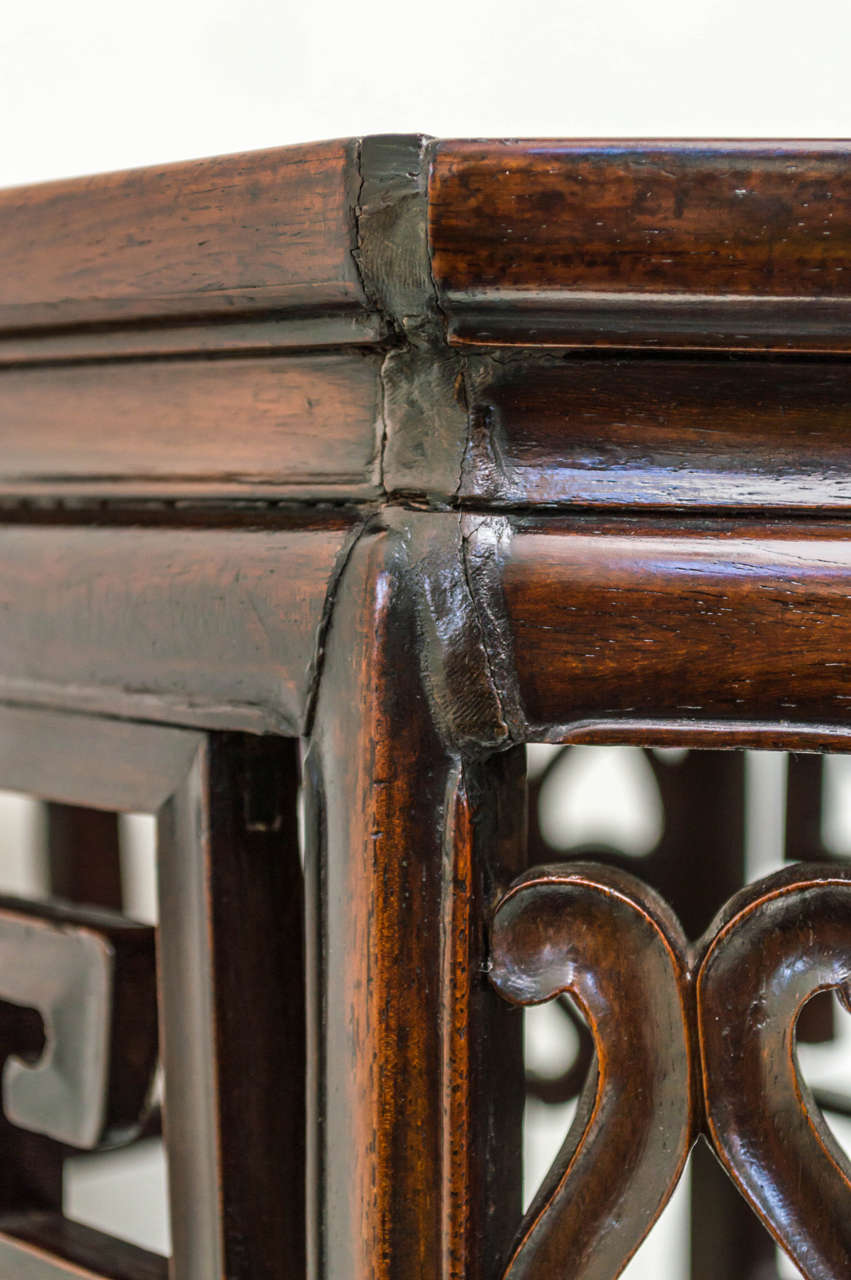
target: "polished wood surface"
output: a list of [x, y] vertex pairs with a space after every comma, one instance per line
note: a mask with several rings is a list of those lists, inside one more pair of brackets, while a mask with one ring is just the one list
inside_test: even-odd
[[[308, 1156], [309, 1274], [376, 1280], [406, 1275], [436, 1275], [445, 1280], [490, 1276], [493, 1256], [506, 1247], [520, 1212], [520, 1167], [504, 1155], [519, 1127], [522, 1092], [521, 1025], [487, 996], [481, 912], [522, 866], [522, 757], [460, 765], [427, 690], [463, 674], [450, 666], [465, 655], [452, 636], [448, 656], [434, 635], [428, 674], [410, 659], [430, 609], [418, 588], [423, 555], [437, 560], [445, 524], [440, 520], [432, 543], [410, 548], [402, 530], [376, 531], [359, 541], [343, 577], [328, 641], [316, 717], [305, 762], [308, 914], [308, 1113], [312, 1118]], [[446, 606], [464, 583], [455, 578], [442, 584]], [[469, 689], [480, 672], [464, 673]]]
[[720, 1156], [737, 1185], [808, 1280], [832, 1280], [848, 1272], [851, 1260], [847, 1207], [851, 1184], [851, 1163], [829, 1129], [799, 1072], [795, 1046], [795, 1023], [805, 1002], [820, 990], [835, 989], [846, 1003], [849, 978], [848, 935], [849, 867], [794, 867], [743, 891], [729, 903], [714, 923], [696, 984], [708, 1128]]
[[[844, 1276], [843, 1163], [823, 1142], [814, 1102], [797, 1108], [789, 994], [843, 983], [842, 867], [797, 870], [783, 893], [761, 885], [694, 941], [743, 876], [741, 768], [729, 754], [668, 777], [671, 827], [638, 884], [610, 866], [576, 881], [575, 861], [531, 880], [526, 803], [524, 756], [527, 741], [847, 750], [851, 576], [848, 533], [851, 184], [848, 143], [459, 142], [390, 136], [287, 149], [0, 192], [0, 784], [82, 812], [53, 811], [55, 877], [78, 899], [97, 878], [93, 851], [119, 810], [158, 813], [160, 1017], [174, 1245], [170, 1262], [77, 1226], [62, 1216], [62, 1145], [0, 1117], [0, 1256], [11, 1279], [164, 1280], [446, 1280], [615, 1275], [638, 1245], [696, 1140], [695, 1197], [704, 1196], [706, 1231], [695, 1233], [693, 1279], [756, 1280], [774, 1246], [732, 1185], [707, 1172], [707, 1142], [809, 1280]], [[596, 1039], [569, 1078], [591, 1106], [521, 1226], [522, 1016], [503, 999], [545, 998], [563, 988], [585, 1001]], [[790, 787], [788, 854], [813, 857], [819, 779], [801, 773]], [[23, 1058], [41, 1051], [36, 1013], [4, 1005], [0, 1025]], [[830, 1036], [822, 1000], [797, 1022], [801, 1036]], [[304, 880], [296, 850], [301, 773]]]
[[312, 499], [373, 497], [376, 493], [380, 424], [379, 359], [362, 354], [335, 354], [206, 361], [191, 359], [141, 363], [118, 360], [104, 366], [84, 363], [0, 370], [0, 493], [60, 497], [122, 493], [129, 497], [199, 496], [294, 497], [306, 490]]
[[[807, 1280], [835, 1280], [851, 1266], [846, 1210], [851, 1178], [851, 1162], [832, 1134], [799, 1071], [794, 1030], [803, 1007], [817, 993], [834, 989], [846, 1004], [849, 978], [847, 900], [851, 869], [826, 865], [795, 866], [765, 878], [730, 898], [694, 948], [687, 947], [678, 923], [664, 902], [627, 873], [579, 861], [533, 869], [518, 880], [501, 900], [493, 916], [491, 981], [506, 1000], [529, 1005], [569, 992], [586, 1016], [595, 1040], [597, 1061], [589, 1074], [573, 1126], [526, 1218], [504, 1275], [540, 1280], [561, 1274], [568, 1250], [577, 1276], [617, 1277], [677, 1183], [689, 1148], [703, 1133], [735, 1183]], [[654, 947], [639, 935], [650, 927], [658, 930]], [[595, 964], [587, 955], [600, 945], [607, 954]], [[660, 959], [663, 969], [651, 975], [641, 971]]]
[[484, 492], [492, 503], [512, 507], [542, 504], [566, 508], [762, 510], [774, 508], [817, 512], [846, 509], [851, 501], [849, 434], [851, 395], [847, 367], [843, 362], [789, 358], [774, 362], [736, 358], [628, 358], [572, 354], [568, 356], [477, 361], [470, 406], [471, 434], [459, 493], [467, 498]]
[[579, 862], [535, 868], [517, 881], [499, 903], [492, 925], [491, 981], [501, 996], [516, 1004], [535, 1004], [569, 992], [592, 1027], [596, 1052], [571, 1130], [525, 1217], [504, 1276], [513, 1280], [545, 1280], [563, 1276], [566, 1257], [577, 1280], [606, 1280], [619, 1275], [672, 1193], [684, 1166], [692, 1138], [695, 1091], [692, 1075], [687, 945], [680, 925], [663, 901], [627, 873]]
[[[752, 763], [742, 751], [642, 751], [642, 765], [648, 784], [659, 796], [661, 828], [656, 845], [640, 853], [620, 847], [617, 840], [582, 840], [566, 849], [553, 845], [552, 810], [554, 787], [576, 787], [584, 753], [581, 747], [565, 746], [551, 755], [544, 770], [530, 778], [528, 859], [535, 866], [558, 859], [589, 860], [641, 877], [674, 911], [689, 939], [698, 940], [720, 907], [736, 892], [747, 876], [748, 796]], [[689, 1280], [717, 1280], [718, 1275], [766, 1276], [774, 1272], [775, 1244], [703, 1140], [692, 1147], [689, 1162]], [[527, 1071], [526, 1096], [551, 1105], [561, 1105], [580, 1096], [593, 1061], [594, 1041], [586, 1023], [568, 997], [561, 996], [556, 1007], [569, 1017], [576, 1041], [576, 1052], [559, 1073]], [[800, 858], [818, 846], [799, 844], [800, 825], [794, 818], [801, 809], [817, 807], [820, 790], [790, 768], [787, 793], [790, 814], [786, 827], [788, 842]], [[808, 1004], [798, 1024], [798, 1037], [825, 1043], [833, 1038], [829, 997]], [[800, 755], [795, 762], [806, 774], [822, 768], [822, 757]], [[618, 808], [627, 801], [618, 789], [611, 796]]]
[[613, 141], [563, 142], [439, 142], [435, 148], [430, 188], [430, 235], [437, 288], [455, 341], [533, 346], [710, 347], [725, 349], [850, 350], [851, 293], [846, 278], [851, 221], [848, 144], [843, 142], [691, 142]]
[[0, 695], [8, 700], [225, 728], [296, 732], [305, 722], [330, 587], [345, 556], [352, 522], [334, 513], [304, 522], [291, 515], [242, 521], [239, 527], [210, 527], [209, 516], [174, 527], [152, 527], [143, 513], [126, 517], [121, 525], [79, 523], [69, 526], [6, 524], [0, 530], [0, 644], [7, 659], [0, 674]]
[[629, 520], [625, 522], [537, 520], [518, 521], [516, 535], [504, 541], [504, 599], [516, 662], [519, 692], [531, 732], [550, 731], [614, 738], [639, 726], [659, 725], [661, 737], [714, 725], [740, 743], [769, 744], [804, 731], [811, 746], [844, 745], [848, 739], [846, 642], [851, 562], [847, 532], [842, 524], [740, 523]]
[[356, 154], [348, 142], [316, 144], [10, 189], [0, 195], [0, 257], [4, 263], [0, 288], [0, 327], [5, 330], [161, 319], [167, 317], [231, 316], [240, 312], [282, 311], [294, 307], [364, 310], [366, 301], [352, 254], [354, 227], [351, 211], [358, 183]]

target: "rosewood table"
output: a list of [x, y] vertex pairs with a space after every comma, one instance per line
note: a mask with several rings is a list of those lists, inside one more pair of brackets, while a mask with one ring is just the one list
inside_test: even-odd
[[[55, 901], [0, 900], [0, 1033], [3, 1059], [0, 1271], [11, 1280], [557, 1280], [614, 1280], [642, 1241], [694, 1151], [693, 1280], [773, 1275], [776, 1240], [810, 1280], [851, 1276], [851, 1169], [796, 1065], [796, 1029], [832, 1016], [816, 993], [851, 990], [851, 870], [818, 852], [819, 755], [851, 744], [851, 143], [461, 142], [382, 136], [210, 160], [0, 192], [0, 784], [48, 803]], [[639, 877], [597, 849], [554, 860], [527, 814], [526, 742], [698, 747], [663, 785], [670, 824]], [[68, 1220], [62, 1209], [62, 1164], [70, 1153], [126, 1145], [151, 1128], [151, 1079], [162, 1060], [174, 1256], [167, 1260]], [[559, 1088], [580, 1098], [576, 1120], [544, 1185], [522, 1213], [520, 1137], [525, 1090], [520, 1006], [568, 996], [585, 1048]], [[787, 870], [742, 889], [741, 754], [744, 746], [792, 750]], [[158, 814], [158, 931], [126, 920], [114, 874], [114, 814]]]

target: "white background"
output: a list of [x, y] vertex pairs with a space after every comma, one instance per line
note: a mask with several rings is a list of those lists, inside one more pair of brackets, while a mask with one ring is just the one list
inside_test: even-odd
[[851, 4], [843, 0], [582, 0], [432, 0], [421, 4], [368, 0], [149, 0], [143, 5], [122, 5], [110, 0], [0, 0], [0, 185], [366, 132], [419, 131], [446, 136], [847, 136], [850, 132]]
[[[851, 134], [851, 3], [847, 0], [641, 0], [492, 0], [488, 3], [433, 0], [427, 4], [322, 1], [271, 4], [256, 0], [150, 0], [143, 6], [123, 6], [111, 0], [0, 0], [0, 186], [329, 137], [375, 132], [421, 131], [443, 136], [684, 137], [839, 137]], [[90, 1161], [72, 1184], [71, 1207], [93, 1221], [99, 1214], [156, 1243], [164, 1228], [154, 1220], [163, 1176], [154, 1156], [127, 1181], [115, 1161], [102, 1172]], [[683, 1214], [675, 1207], [629, 1269], [629, 1280], [680, 1279], [669, 1253], [682, 1236]], [[27, 810], [7, 800], [0, 808], [0, 880], [26, 883]], [[754, 804], [763, 803], [769, 833], [778, 813], [780, 773], [757, 763]], [[534, 1170], [560, 1137], [558, 1125], [537, 1123], [528, 1156]], [[601, 813], [612, 809], [610, 781], [587, 781], [585, 794]], [[537, 1032], [538, 1053], [547, 1055], [546, 1025]]]

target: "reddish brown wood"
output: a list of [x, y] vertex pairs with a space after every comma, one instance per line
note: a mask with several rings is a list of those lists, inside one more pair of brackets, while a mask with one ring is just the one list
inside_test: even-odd
[[260, 318], [242, 314], [236, 319], [212, 317], [166, 322], [139, 322], [114, 326], [84, 325], [58, 329], [40, 328], [7, 330], [0, 334], [0, 369], [25, 365], [46, 366], [97, 360], [124, 360], [204, 357], [211, 360], [232, 355], [242, 358], [288, 354], [298, 348], [351, 347], [353, 351], [374, 346], [386, 336], [380, 318], [347, 311], [340, 313], [297, 310], [293, 313], [261, 313]]
[[46, 842], [49, 887], [52, 895], [70, 901], [120, 910], [123, 904], [119, 824], [117, 814], [83, 807], [52, 803], [45, 806]]
[[290, 496], [307, 489], [313, 499], [325, 496], [371, 496], [376, 492], [380, 394], [377, 358], [337, 354], [306, 357], [142, 363], [116, 361], [106, 366], [88, 364], [0, 372], [0, 492], [57, 495], [119, 493], [137, 497], [178, 493], [199, 495]]
[[0, 328], [50, 327], [169, 317], [227, 316], [298, 308], [366, 310], [366, 301], [351, 251], [355, 244], [352, 211], [358, 185], [356, 147], [343, 141], [223, 157], [8, 190], [0, 195]]
[[459, 342], [556, 346], [644, 346], [848, 350], [851, 345], [851, 287], [846, 279], [851, 230], [851, 187], [847, 142], [463, 142], [437, 143], [430, 187], [430, 236], [436, 286], [450, 323], [450, 339]]
[[160, 996], [165, 1076], [165, 1135], [168, 1148], [174, 1280], [204, 1280], [225, 1275], [234, 1280], [289, 1280], [304, 1273], [305, 1238], [304, 1207], [305, 1080], [302, 874], [297, 851], [296, 812], [297, 771], [294, 744], [278, 739], [254, 742], [239, 736], [213, 735], [198, 752], [187, 777], [160, 814], [158, 859]]
[[[825, 847], [823, 835], [823, 819], [825, 815], [824, 779], [826, 762], [824, 756], [791, 754], [786, 763], [785, 860], [823, 863], [834, 860], [829, 850]], [[833, 994], [827, 992], [815, 997], [802, 1009], [797, 1025], [798, 1042], [821, 1043], [831, 1041], [836, 1035]]]
[[815, 992], [833, 987], [846, 994], [850, 980], [848, 911], [851, 900], [851, 870], [843, 866], [795, 866], [746, 889], [726, 906], [709, 931], [697, 980], [698, 1019], [708, 1127], [719, 1155], [740, 1189], [808, 1280], [834, 1280], [851, 1269], [848, 1199], [851, 1192], [851, 1164], [825, 1124], [798, 1069], [795, 1048], [795, 1023], [803, 1005]]
[[305, 720], [329, 588], [344, 557], [351, 521], [337, 516], [304, 520], [288, 517], [257, 518], [241, 528], [141, 527], [130, 517], [123, 526], [4, 526], [0, 531], [0, 646], [7, 658], [0, 673], [0, 696], [14, 700], [231, 728], [298, 730]]
[[[301, 1185], [302, 1082], [301, 942], [292, 749], [217, 732], [306, 734], [310, 1065], [310, 1280], [492, 1280], [519, 1218], [520, 1020], [485, 983], [485, 920], [523, 860], [519, 744], [528, 738], [847, 748], [850, 568], [845, 521], [808, 518], [844, 508], [850, 492], [845, 371], [851, 340], [849, 147], [843, 143], [432, 143], [379, 137], [57, 184], [0, 194], [0, 421], [8, 435], [0, 468], [0, 698], [43, 708], [0, 712], [0, 782], [57, 801], [107, 809], [162, 808], [163, 984], [177, 1280], [300, 1274], [305, 1269]], [[62, 1237], [58, 1154], [3, 1124], [2, 1213], [45, 1214]], [[58, 1238], [38, 1251], [35, 1275], [161, 1276], [162, 1262], [132, 1259], [101, 1240], [68, 1263]], [[619, 1129], [600, 1162], [613, 1194], [638, 1151]], [[634, 1239], [642, 1233], [641, 1196], [659, 1202], [662, 1162], [630, 1188]], [[565, 1206], [580, 1232], [605, 1218], [605, 1197]], [[618, 970], [607, 950], [586, 977], [605, 984]], [[624, 1260], [615, 1233], [593, 1265]], [[646, 1021], [629, 1038], [653, 1060]], [[200, 726], [204, 734], [140, 724], [141, 719]], [[566, 359], [543, 346], [600, 349]], [[639, 985], [637, 999], [652, 1001], [665, 987]]]
[[536, 1004], [567, 991], [581, 1007], [593, 1031], [597, 1054], [570, 1133], [527, 1214], [504, 1273], [513, 1280], [552, 1280], [563, 1275], [567, 1258], [576, 1280], [615, 1280], [648, 1231], [678, 1182], [692, 1141], [694, 1085], [691, 1060], [687, 946], [680, 925], [664, 902], [628, 873], [583, 862], [533, 869], [515, 883], [499, 904], [493, 920], [490, 978], [499, 994], [517, 1004]]
[[[658, 788], [663, 824], [658, 845], [640, 858], [597, 843], [558, 851], [544, 841], [538, 818], [544, 785], [574, 748], [567, 747], [552, 759], [545, 772], [530, 783], [530, 861], [540, 864], [555, 857], [589, 859], [639, 874], [674, 910], [688, 937], [697, 940], [715, 913], [745, 880], [745, 819], [746, 757], [741, 751], [688, 751], [683, 758], [646, 751], [643, 756]], [[690, 1229], [690, 1280], [716, 1280], [720, 1274], [753, 1280], [774, 1265], [775, 1245], [703, 1142], [692, 1148], [689, 1171]], [[580, 1052], [559, 1077], [527, 1077], [527, 1092], [546, 1102], [563, 1103], [580, 1094], [593, 1058], [593, 1040], [583, 1021], [573, 1014]], [[797, 761], [821, 763], [818, 756], [801, 756]], [[610, 803], [619, 806], [622, 797], [614, 792]], [[812, 1002], [804, 1011], [817, 1010]], [[790, 797], [803, 791], [791, 789]], [[562, 1001], [565, 1012], [572, 1006]]]
[[813, 747], [847, 742], [847, 644], [851, 555], [844, 525], [647, 521], [523, 520], [506, 547], [502, 579], [521, 700], [530, 726], [590, 740], [680, 740], [696, 745], [712, 742], [705, 725], [732, 744], [810, 743]]
[[516, 1153], [522, 1097], [521, 1024], [485, 990], [484, 906], [522, 866], [524, 813], [518, 794], [519, 754], [482, 765], [451, 750], [447, 734], [493, 710], [480, 655], [469, 641], [464, 578], [458, 567], [458, 520], [427, 517], [412, 544], [404, 528], [377, 529], [357, 543], [338, 591], [305, 771], [307, 792], [309, 1154], [309, 1275], [364, 1280], [404, 1280], [418, 1274], [457, 1280], [491, 1277], [493, 1261], [506, 1247], [520, 1214], [520, 1168]]
[[650, 507], [844, 509], [851, 499], [851, 459], [847, 427], [851, 402], [847, 365], [837, 361], [648, 358], [569, 356], [478, 362], [470, 407], [471, 435], [460, 492], [465, 496], [482, 495], [499, 504], [640, 508]]

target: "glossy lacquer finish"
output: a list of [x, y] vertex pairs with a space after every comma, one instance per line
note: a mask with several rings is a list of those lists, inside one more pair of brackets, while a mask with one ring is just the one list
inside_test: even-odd
[[[642, 874], [667, 900], [612, 867], [552, 866], [527, 826], [524, 764], [527, 741], [848, 749], [851, 744], [851, 456], [849, 452], [851, 149], [846, 142], [438, 142], [414, 136], [353, 139], [0, 192], [0, 784], [45, 800], [53, 888], [121, 906], [117, 812], [157, 814], [160, 909], [156, 966], [174, 1246], [169, 1260], [69, 1221], [62, 1211], [63, 1137], [133, 1135], [154, 1025], [149, 1011], [131, 1035], [124, 987], [95, 1007], [122, 1030], [90, 1063], [65, 1130], [15, 1103], [0, 1120], [0, 1272], [20, 1280], [537, 1280], [614, 1278], [643, 1238], [698, 1138], [692, 1204], [692, 1280], [753, 1280], [775, 1245], [706, 1150], [709, 1141], [759, 1216], [812, 1280], [847, 1274], [846, 1170], [795, 1074], [791, 1025], [811, 989], [845, 985], [845, 871], [817, 867], [748, 892], [691, 948], [693, 939], [742, 879], [744, 772], [735, 757], [657, 761], [669, 826]], [[525, 1220], [521, 1211], [522, 1005], [572, 993], [595, 1036], [557, 1086], [584, 1093], [578, 1122]], [[81, 1031], [79, 1002], [35, 998], [11, 971], [0, 1050], [30, 1066], [45, 1049], [37, 1008]], [[820, 850], [817, 777], [794, 765], [787, 852], [805, 858]], [[798, 1019], [802, 1035], [829, 1036], [824, 998]], [[39, 947], [39, 965], [53, 982], [52, 948]]]
[[715, 1145], [731, 1176], [808, 1280], [834, 1280], [851, 1272], [851, 1165], [828, 1128], [797, 1065], [795, 1023], [805, 1003], [817, 992], [834, 987], [847, 1003], [851, 968], [851, 872], [846, 866], [797, 866], [742, 892], [724, 909], [714, 924], [696, 984], [708, 1127]]
[[294, 307], [363, 308], [365, 300], [352, 254], [352, 196], [357, 183], [355, 154], [349, 143], [331, 143], [217, 158], [7, 190], [0, 195], [0, 254], [5, 262], [0, 295], [0, 327], [10, 330], [183, 316], [196, 322], [200, 317]]
[[813, 744], [846, 741], [851, 682], [847, 647], [851, 545], [845, 525], [636, 521], [606, 523], [580, 520], [519, 522], [506, 547], [502, 580], [522, 702], [529, 724], [599, 739], [620, 734], [639, 735], [654, 725], [664, 737], [679, 728], [711, 735], [713, 725], [734, 741], [757, 740], [760, 724], [767, 740], [782, 741], [786, 727], [799, 726]]
[[[529, 862], [535, 866], [557, 858], [589, 859], [639, 874], [674, 910], [688, 938], [698, 939], [721, 906], [746, 879], [746, 809], [752, 763], [743, 752], [724, 750], [665, 753], [643, 750], [643, 771], [658, 791], [662, 822], [656, 847], [637, 858], [634, 846], [627, 851], [615, 834], [590, 846], [580, 824], [568, 849], [563, 848], [564, 834], [549, 821], [555, 788], [576, 786], [576, 770], [582, 769], [583, 748], [567, 745], [550, 755], [546, 767], [529, 779]], [[690, 1280], [716, 1280], [720, 1276], [748, 1276], [774, 1266], [777, 1246], [704, 1141], [693, 1146], [689, 1165], [687, 1197], [690, 1221]], [[577, 1048], [557, 1074], [527, 1065], [526, 1094], [539, 1103], [561, 1105], [579, 1097], [593, 1059], [593, 1036], [569, 1000], [561, 997], [553, 1011], [571, 1018]], [[815, 829], [805, 820], [818, 810], [819, 783], [823, 762], [817, 755], [798, 756], [788, 778], [787, 856], [798, 858], [826, 857], [818, 838], [819, 812]], [[799, 1037], [822, 1044], [834, 1034], [830, 995], [810, 1003], [798, 1028]]]
[[527, 873], [501, 900], [493, 921], [491, 982], [503, 997], [517, 1004], [536, 1004], [567, 992], [575, 998], [593, 1030], [597, 1062], [589, 1074], [570, 1133], [526, 1216], [505, 1275], [513, 1280], [552, 1280], [563, 1275], [567, 1258], [575, 1280], [604, 1280], [619, 1275], [676, 1186], [689, 1149], [693, 1124], [687, 947], [679, 922], [659, 898], [626, 873], [578, 862], [571, 865], [543, 867]]
[[436, 280], [454, 342], [556, 346], [637, 346], [849, 350], [851, 288], [846, 278], [851, 226], [851, 190], [847, 143], [522, 142], [509, 143], [443, 142], [436, 147], [430, 190], [430, 231]]
[[793, 509], [816, 512], [846, 507], [851, 499], [850, 384], [846, 364], [835, 361], [787, 358], [780, 362], [740, 359], [718, 360], [652, 357], [639, 360], [574, 353], [559, 356], [475, 362], [470, 409], [472, 432], [460, 490], [466, 497], [484, 491], [492, 502], [506, 507], [530, 504], [586, 508]]
[[[521, 1023], [487, 990], [483, 916], [489, 904], [523, 866], [523, 753], [463, 761], [449, 748], [443, 711], [456, 717], [456, 732], [493, 714], [492, 693], [472, 644], [475, 623], [455, 609], [467, 589], [457, 561], [457, 523], [427, 517], [414, 540], [395, 526], [370, 530], [356, 546], [344, 574], [327, 642], [325, 674], [305, 766], [307, 821], [309, 1112], [314, 1118], [308, 1154], [309, 1274], [363, 1280], [426, 1276], [455, 1280], [490, 1277], [520, 1215], [520, 1167], [506, 1152], [501, 1135], [519, 1131], [522, 1091]], [[473, 635], [452, 634], [452, 620]]]
[[515, 883], [497, 906], [492, 927], [491, 979], [498, 993], [514, 1003], [533, 1004], [567, 992], [577, 1001], [593, 1033], [596, 1053], [571, 1131], [523, 1223], [504, 1276], [542, 1280], [563, 1275], [566, 1257], [576, 1277], [617, 1277], [676, 1184], [689, 1148], [703, 1132], [729, 1175], [807, 1280], [836, 1280], [851, 1268], [848, 1222], [851, 1165], [824, 1120], [798, 1066], [795, 1035], [802, 1009], [813, 996], [833, 988], [848, 1003], [851, 870], [829, 865], [798, 865], [760, 881], [731, 898], [693, 949], [687, 947], [676, 919], [660, 899], [626, 873], [582, 861], [531, 870]]

